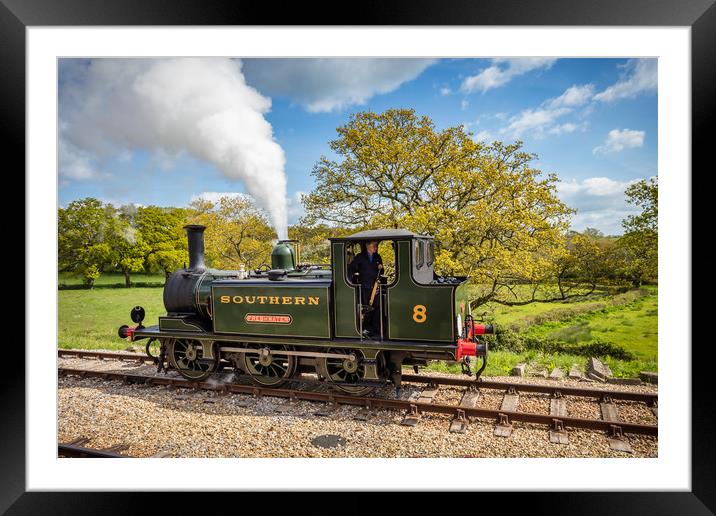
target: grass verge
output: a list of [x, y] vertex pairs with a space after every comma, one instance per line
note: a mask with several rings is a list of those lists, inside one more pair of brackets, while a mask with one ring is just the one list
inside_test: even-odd
[[145, 326], [157, 324], [159, 315], [165, 314], [162, 297], [163, 288], [132, 288], [128, 289], [70, 290], [58, 291], [58, 348], [109, 349], [123, 350], [129, 346], [128, 342], [117, 337], [117, 329], [123, 324], [132, 324], [128, 314], [135, 305], [142, 305], [146, 310]]

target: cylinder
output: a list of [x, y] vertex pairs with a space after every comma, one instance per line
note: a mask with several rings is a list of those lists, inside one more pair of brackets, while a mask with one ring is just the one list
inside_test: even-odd
[[188, 270], [202, 270], [206, 269], [204, 258], [204, 231], [206, 227], [202, 225], [187, 225], [183, 227], [187, 232], [188, 242], [189, 264]]

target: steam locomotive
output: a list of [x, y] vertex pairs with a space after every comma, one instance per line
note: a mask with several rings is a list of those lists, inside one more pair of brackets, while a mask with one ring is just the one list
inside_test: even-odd
[[[271, 251], [271, 266], [249, 271], [218, 270], [205, 267], [203, 225], [187, 225], [189, 266], [176, 271], [167, 278], [163, 294], [166, 315], [159, 317], [158, 325], [143, 327], [144, 309], [138, 305], [129, 313], [135, 327], [119, 327], [119, 336], [130, 341], [148, 339], [146, 349], [150, 355], [150, 343], [159, 343], [159, 354], [155, 357], [160, 367], [173, 368], [186, 378], [202, 381], [223, 367], [232, 366], [237, 373], [246, 374], [259, 385], [276, 387], [305, 372], [314, 373], [340, 391], [363, 396], [376, 387], [390, 382], [400, 389], [402, 365], [423, 366], [432, 360], [460, 361], [466, 374], [471, 374], [473, 356], [483, 359], [477, 377], [484, 370], [487, 359], [487, 344], [477, 336], [494, 332], [492, 326], [479, 324], [473, 319], [467, 294], [467, 277], [441, 277], [434, 273], [434, 238], [402, 230], [372, 230], [330, 240], [331, 259], [329, 265], [301, 264], [300, 245], [296, 240], [280, 240]], [[394, 266], [376, 281], [375, 295], [379, 296], [380, 335], [368, 338], [362, 330], [367, 307], [361, 303], [360, 285], [348, 275], [348, 264], [363, 245], [375, 240], [394, 257]]]

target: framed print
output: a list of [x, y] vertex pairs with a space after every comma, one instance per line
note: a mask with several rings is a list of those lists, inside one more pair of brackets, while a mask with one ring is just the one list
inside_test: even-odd
[[66, 506], [81, 514], [120, 507], [126, 491], [385, 491], [519, 491], [514, 500], [553, 513], [598, 512], [709, 513], [714, 510], [714, 446], [709, 434], [714, 412], [708, 393], [709, 346], [692, 345], [692, 170], [705, 161], [714, 79], [714, 2], [486, 3], [397, 3], [363, 6], [348, 20], [316, 19], [299, 9], [198, 2], [108, 2], [101, 10], [82, 0], [60, 2], [3, 0], [0, 11], [3, 64], [3, 109], [8, 146], [26, 170], [26, 335], [24, 357], [12, 347], [5, 376], [2, 508], [12, 515]]

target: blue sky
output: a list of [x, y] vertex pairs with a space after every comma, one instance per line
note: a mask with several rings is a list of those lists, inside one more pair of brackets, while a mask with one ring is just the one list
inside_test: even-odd
[[481, 141], [523, 139], [527, 151], [538, 154], [537, 168], [560, 176], [559, 196], [578, 211], [572, 228], [595, 227], [608, 234], [621, 234], [620, 220], [635, 210], [625, 203], [623, 192], [630, 182], [657, 175], [657, 112], [656, 59], [529, 59], [291, 59], [211, 60], [204, 62], [179, 63], [156, 60], [60, 60], [60, 118], [59, 201], [62, 206], [75, 199], [92, 196], [108, 202], [185, 206], [196, 196], [210, 197], [222, 192], [251, 193], [270, 208], [283, 190], [289, 202], [286, 214], [277, 209], [270, 214], [294, 223], [302, 212], [297, 196], [312, 189], [311, 169], [321, 155], [331, 155], [328, 143], [352, 113], [364, 110], [380, 111], [395, 107], [414, 108], [419, 115], [428, 115], [439, 128], [463, 124]]

